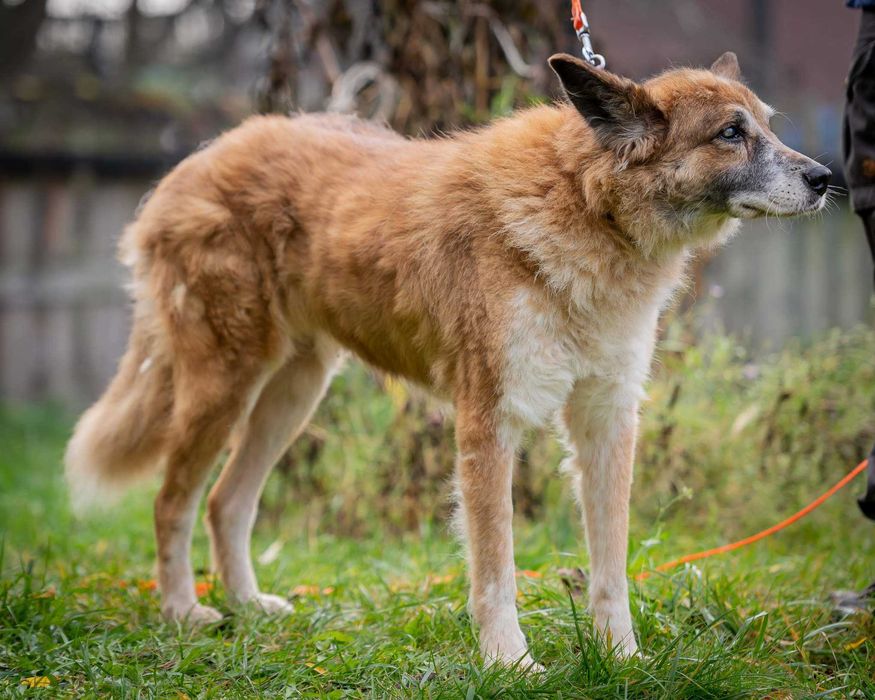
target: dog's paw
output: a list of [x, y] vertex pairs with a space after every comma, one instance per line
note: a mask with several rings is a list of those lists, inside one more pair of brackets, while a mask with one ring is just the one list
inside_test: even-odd
[[264, 593], [258, 593], [246, 601], [246, 605], [252, 606], [261, 611], [269, 615], [291, 615], [294, 611], [294, 607], [288, 600], [280, 596]]
[[513, 656], [504, 654], [496, 655], [487, 655], [485, 658], [487, 666], [496, 665], [511, 668], [511, 667], [528, 674], [537, 674], [542, 673], [546, 670], [544, 666], [534, 661], [528, 652], [525, 652], [520, 655]]
[[621, 659], [629, 659], [642, 656], [641, 655], [634, 637], [630, 635], [631, 636], [625, 638], [622, 642], [614, 647], [615, 654]]
[[163, 616], [169, 621], [177, 621], [193, 627], [201, 627], [221, 621], [224, 618], [221, 612], [211, 607], [197, 603], [192, 606], [183, 606], [165, 605], [162, 610]]
[[629, 659], [639, 657], [640, 654], [634, 633], [629, 625], [613, 631], [609, 630], [606, 635], [606, 639], [608, 646], [619, 659]]
[[546, 668], [541, 664], [534, 661], [531, 656], [527, 653], [520, 659], [515, 662], [517, 668], [531, 675], [540, 674], [546, 672]]
[[627, 603], [624, 597], [622, 600], [602, 602], [594, 612], [594, 626], [596, 635], [600, 637], [619, 659], [628, 659], [638, 656], [638, 648]]
[[480, 645], [482, 657], [487, 666], [498, 665], [515, 668], [520, 671], [531, 673], [538, 673], [544, 670], [542, 666], [534, 661], [529, 654], [525, 638], [518, 624], [515, 609], [508, 609], [502, 614], [498, 613], [493, 615], [489, 624], [481, 627], [480, 634]]

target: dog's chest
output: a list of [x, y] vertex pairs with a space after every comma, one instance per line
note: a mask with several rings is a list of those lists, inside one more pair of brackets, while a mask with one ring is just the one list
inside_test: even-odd
[[618, 391], [640, 393], [648, 375], [658, 311], [658, 304], [629, 310], [622, 314], [582, 314], [569, 316], [536, 302], [528, 291], [518, 293], [511, 313], [504, 348], [501, 404], [506, 417], [524, 426], [542, 425], [564, 405], [576, 381], [585, 377], [600, 377], [617, 386]]

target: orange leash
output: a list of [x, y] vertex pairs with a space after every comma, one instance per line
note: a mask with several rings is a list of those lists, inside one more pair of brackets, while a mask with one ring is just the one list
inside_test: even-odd
[[580, 0], [571, 0], [572, 19], [574, 31], [580, 31], [584, 26], [582, 5]]
[[817, 508], [861, 473], [865, 471], [868, 465], [867, 458], [827, 491], [802, 509], [779, 523], [755, 534], [738, 541], [710, 549], [686, 555], [657, 566], [654, 570], [642, 572], [635, 576], [635, 580], [644, 580], [650, 577], [654, 572], [663, 572], [674, 568], [680, 565], [726, 552], [735, 550], [758, 541], [783, 529], [800, 519]]

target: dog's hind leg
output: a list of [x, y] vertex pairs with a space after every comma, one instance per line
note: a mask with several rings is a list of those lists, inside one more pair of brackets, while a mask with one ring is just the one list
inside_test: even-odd
[[322, 341], [304, 349], [299, 349], [267, 383], [248, 419], [242, 427], [231, 456], [209, 496], [206, 520], [211, 539], [214, 565], [219, 571], [229, 596], [238, 603], [254, 602], [268, 612], [285, 612], [291, 609], [285, 598], [259, 592], [250, 556], [250, 537], [262, 488], [269, 472], [306, 424], [324, 394], [331, 377], [339, 362], [340, 352], [333, 343]]
[[198, 624], [216, 621], [223, 616], [212, 608], [198, 604], [190, 558], [191, 535], [200, 498], [209, 472], [228, 441], [232, 428], [239, 418], [256, 382], [253, 376], [245, 378], [224, 374], [221, 367], [196, 367], [189, 363], [177, 375], [174, 412], [174, 423], [168, 445], [165, 479], [155, 501], [155, 526], [157, 543], [159, 584], [162, 598], [162, 612], [166, 618]]

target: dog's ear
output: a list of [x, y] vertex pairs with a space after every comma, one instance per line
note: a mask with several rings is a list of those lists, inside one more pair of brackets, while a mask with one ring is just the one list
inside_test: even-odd
[[741, 73], [737, 57], [735, 52], [727, 51], [714, 61], [710, 69], [714, 73], [718, 76], [737, 81], [741, 81]]
[[549, 59], [549, 65], [557, 75], [568, 98], [592, 128], [603, 146], [616, 152], [624, 163], [641, 162], [651, 154], [664, 134], [667, 123], [663, 114], [643, 87], [629, 80], [595, 67], [584, 61], [566, 54], [556, 54]]

